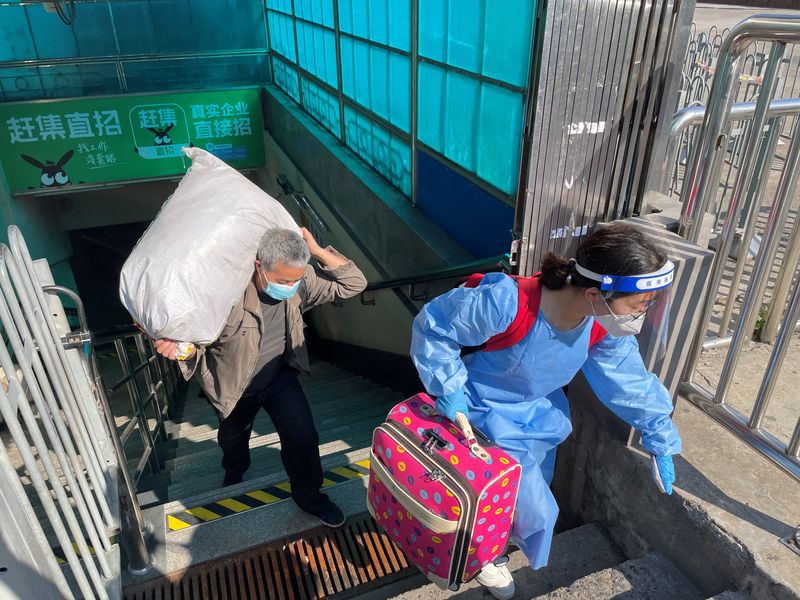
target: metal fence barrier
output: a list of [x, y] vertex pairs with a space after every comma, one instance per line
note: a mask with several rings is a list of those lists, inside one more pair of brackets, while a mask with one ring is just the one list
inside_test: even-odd
[[[706, 106], [723, 41], [730, 33], [730, 29], [720, 30], [713, 25], [708, 32], [698, 32], [693, 24], [682, 69], [678, 103], [680, 109]], [[737, 104], [754, 102], [759, 94], [769, 62], [768, 41], [756, 41], [748, 46], [738, 60], [737, 83], [734, 98]], [[744, 142], [751, 132], [751, 123], [733, 123], [728, 133], [726, 167], [720, 183], [721, 202], [725, 200], [731, 188], [731, 181], [740, 163]], [[685, 168], [694, 139], [695, 130], [687, 130], [676, 140], [677, 152], [671, 153], [671, 172], [665, 173], [671, 178], [662, 184], [662, 191], [667, 195], [679, 194], [684, 182]], [[776, 90], [776, 97], [791, 98], [800, 94], [800, 52], [793, 45], [780, 60]], [[794, 123], [792, 119], [784, 119], [779, 135], [782, 140], [789, 140]]]
[[[33, 589], [52, 591], [53, 597], [120, 598], [120, 549], [109, 540], [116, 531], [129, 570], [137, 574], [147, 571], [151, 562], [145, 542], [146, 530], [118, 430], [111, 411], [80, 298], [70, 290], [54, 285], [46, 261], [32, 261], [20, 230], [13, 225], [8, 230], [9, 246], [0, 245], [0, 315], [5, 343], [0, 345], [0, 364], [4, 377], [0, 390], [0, 414], [8, 431], [0, 456], [0, 506], [17, 505], [14, 516], [4, 514], [3, 528], [18, 544], [9, 549], [13, 582], [32, 578], [39, 582]], [[148, 439], [139, 465], [157, 461], [153, 443], [179, 382], [173, 369], [162, 362], [140, 333], [109, 341], [116, 346], [124, 375], [111, 389], [126, 387], [136, 409], [133, 419]], [[71, 332], [59, 297], [68, 296], [76, 306], [81, 328]], [[142, 420], [147, 408], [153, 406], [158, 425], [153, 432]], [[140, 363], [132, 366], [127, 348], [131, 342]], [[58, 546], [66, 564], [61, 570], [53, 547]], [[17, 453], [23, 468], [17, 472], [10, 457]], [[140, 390], [136, 375], [143, 374], [146, 390]], [[130, 436], [134, 426], [122, 429], [123, 436]], [[26, 477], [31, 482], [26, 492]]]
[[[768, 123], [765, 143], [761, 144], [751, 185], [738, 218], [738, 225], [744, 224], [746, 228], [737, 230], [734, 234], [740, 244], [733, 273], [729, 283], [725, 307], [718, 324], [717, 335], [706, 338], [705, 347], [711, 347], [730, 344], [731, 338], [729, 331], [734, 309], [752, 247], [759, 246], [756, 229], [759, 213], [762, 207], [765, 187], [771, 174], [777, 133], [786, 119], [800, 116], [800, 98], [771, 100], [766, 115]], [[795, 271], [790, 268], [780, 268], [768, 303], [759, 334], [760, 341], [771, 343], [775, 341], [795, 276]], [[686, 131], [693, 130], [694, 138], [706, 115], [705, 107], [688, 107], [676, 113], [671, 124], [668, 157], [681, 152], [680, 140]], [[787, 247], [782, 259], [775, 258], [776, 264], [795, 265], [800, 257], [800, 220], [786, 219], [783, 223], [783, 234], [787, 241]], [[755, 118], [757, 103], [733, 103], [729, 114], [728, 125], [735, 121], [746, 122]], [[696, 223], [697, 228], [717, 229], [730, 209], [729, 205], [721, 204], [711, 217], [711, 223]], [[791, 209], [794, 189], [786, 189], [787, 210]], [[796, 144], [792, 136], [789, 145], [789, 156]], [[694, 154], [695, 148], [690, 145], [690, 155]]]
[[[170, 418], [171, 400], [179, 393], [181, 385], [177, 376], [175, 366], [156, 353], [148, 336], [132, 327], [128, 332], [99, 337], [95, 341], [94, 346], [99, 351], [113, 347], [123, 377], [105, 388], [107, 395], [111, 396], [124, 389], [130, 402], [131, 414], [127, 421], [119, 427], [119, 435], [128, 462], [137, 461], [131, 470], [132, 479], [137, 485], [147, 466], [154, 475], [163, 469], [162, 459], [158, 456], [157, 441], [166, 439], [164, 420]], [[141, 448], [131, 449], [129, 442], [138, 429], [141, 440]]]
[[[726, 401], [744, 345], [751, 336], [763, 304], [765, 291], [800, 175], [800, 143], [795, 143], [800, 133], [800, 119], [796, 119], [792, 139], [745, 293], [741, 303], [740, 317], [733, 331], [717, 389], [712, 392], [695, 382], [694, 378], [738, 224], [744, 221], [744, 235], [729, 297], [730, 302], [742, 271], [738, 266], [747, 255], [746, 246], [752, 236], [766, 177], [774, 154], [779, 121], [785, 116], [770, 112], [778, 81], [777, 73], [788, 44], [800, 43], [800, 18], [756, 15], [737, 25], [722, 44], [708, 106], [683, 190], [680, 232], [692, 242], [698, 242], [706, 213], [717, 194], [721, 168], [727, 149], [726, 129], [731, 117], [738, 61], [750, 45], [758, 41], [771, 42], [768, 64], [752, 116], [752, 131], [757, 133], [748, 137], [724, 217], [710, 279], [709, 290], [702, 306], [699, 329], [692, 343], [680, 391], [683, 395], [800, 481], [800, 418], [788, 445], [762, 428], [764, 415], [800, 314], [800, 286], [795, 286], [785, 313], [780, 298], [772, 302], [783, 314], [781, 329], [752, 412], [748, 417], [731, 407]], [[783, 263], [783, 270], [796, 274], [800, 266], [796, 261]], [[726, 306], [721, 327], [727, 331], [730, 312]]]

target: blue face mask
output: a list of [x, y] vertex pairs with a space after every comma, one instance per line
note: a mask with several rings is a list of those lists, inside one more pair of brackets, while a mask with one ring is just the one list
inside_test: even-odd
[[292, 297], [297, 291], [300, 284], [299, 280], [292, 285], [279, 284], [271, 282], [265, 277], [267, 282], [267, 286], [261, 289], [270, 297], [279, 301], [283, 301]]

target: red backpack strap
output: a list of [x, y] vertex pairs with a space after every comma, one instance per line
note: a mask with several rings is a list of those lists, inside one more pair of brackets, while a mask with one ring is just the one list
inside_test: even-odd
[[541, 285], [538, 273], [530, 277], [514, 277], [517, 283], [519, 294], [517, 312], [512, 322], [505, 331], [489, 339], [481, 350], [486, 351], [497, 351], [511, 347], [523, 339], [534, 325], [541, 300]]
[[590, 334], [589, 349], [604, 339], [608, 332], [600, 324], [595, 321], [592, 326]]
[[[539, 278], [540, 273], [536, 273], [530, 277], [511, 276], [517, 281], [519, 296], [517, 312], [512, 322], [505, 331], [492, 337], [482, 346], [471, 349], [469, 353], [479, 350], [486, 351], [497, 351], [511, 347], [523, 339], [534, 325], [541, 301], [541, 284]], [[597, 344], [605, 338], [608, 331], [595, 321], [590, 331], [589, 348]], [[479, 285], [485, 274], [481, 273], [475, 273], [463, 280], [463, 287], [474, 288]]]
[[485, 273], [474, 273], [463, 280], [463, 287], [470, 288], [474, 288], [478, 286], [484, 277]]

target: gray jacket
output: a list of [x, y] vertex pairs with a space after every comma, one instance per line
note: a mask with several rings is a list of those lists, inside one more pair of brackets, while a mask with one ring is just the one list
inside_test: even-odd
[[[262, 315], [256, 287], [251, 280], [241, 301], [234, 306], [218, 339], [206, 347], [198, 347], [193, 359], [177, 362], [186, 381], [199, 372], [199, 381], [212, 406], [225, 418], [231, 413], [253, 375], [255, 364], [258, 359], [262, 334]], [[363, 291], [367, 284], [366, 278], [351, 260], [343, 265], [330, 269], [307, 266], [297, 293], [284, 303], [286, 311], [286, 345], [285, 361], [292, 367], [304, 372], [311, 371], [304, 335], [303, 313], [318, 305], [337, 300], [352, 297]]]

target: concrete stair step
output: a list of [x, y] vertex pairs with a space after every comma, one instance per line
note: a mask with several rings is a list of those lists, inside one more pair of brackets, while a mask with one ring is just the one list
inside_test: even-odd
[[[517, 591], [515, 599], [529, 599], [562, 587], [593, 573], [618, 565], [624, 558], [600, 529], [593, 525], [584, 525], [554, 536], [548, 567], [534, 571], [521, 551], [517, 550], [510, 554], [508, 566], [514, 577]], [[456, 598], [460, 600], [483, 600], [492, 598], [487, 591], [474, 580], [462, 586], [457, 594], [439, 588], [420, 573], [406, 579], [359, 596], [359, 600], [450, 600]], [[595, 596], [588, 595], [584, 598], [594, 600]]]
[[627, 561], [615, 567], [601, 570], [585, 576], [570, 585], [536, 597], [535, 600], [607, 600], [625, 598], [648, 600], [702, 600], [704, 597], [690, 581], [686, 579], [670, 561], [660, 554], [653, 552], [641, 558]]
[[[154, 567], [151, 572], [141, 577], [135, 577], [127, 572], [123, 574], [123, 586], [126, 587], [163, 574], [181, 571], [191, 566], [226, 557], [233, 553], [288, 537], [292, 538], [303, 531], [319, 527], [318, 519], [300, 510], [291, 499], [251, 510], [178, 531], [167, 531], [164, 505], [152, 506], [144, 511], [144, 518], [155, 525], [153, 537], [153, 555]], [[366, 510], [366, 491], [364, 478], [358, 478], [326, 489], [326, 494], [349, 516], [362, 515]], [[197, 490], [193, 495], [202, 503], [236, 495], [271, 484], [266, 480], [260, 484], [255, 480], [249, 480], [240, 488]], [[244, 598], [243, 593], [237, 591], [237, 585], [232, 579], [229, 598]], [[193, 600], [205, 599], [213, 597], [194, 592]], [[197, 502], [188, 499], [186, 505], [197, 506]], [[209, 493], [204, 497], [195, 495], [200, 491]], [[173, 512], [176, 505], [172, 503], [168, 505]], [[270, 576], [269, 567], [264, 575]]]
[[[213, 464], [218, 463], [222, 455], [221, 451], [215, 439], [211, 439], [197, 445], [194, 450], [165, 461], [165, 470], [173, 475], [173, 481], [180, 477], [184, 477], [191, 473], [201, 473], [209, 468], [209, 461]], [[364, 440], [370, 440], [373, 427], [353, 427], [346, 425], [339, 428], [327, 430], [320, 433], [320, 444], [324, 445], [338, 442], [353, 447], [355, 442], [360, 443]], [[273, 454], [278, 455], [281, 447], [278, 435], [274, 433], [250, 439], [251, 468], [256, 465], [256, 457], [263, 459], [264, 454]]]
[[[286, 476], [281, 467], [281, 471], [258, 475], [248, 472], [245, 479], [242, 483], [226, 487], [218, 487], [205, 491], [195, 490], [191, 495], [177, 496], [164, 504], [165, 513], [170, 514], [187, 507], [191, 507], [209, 503], [221, 499], [243, 494], [252, 490], [267, 487], [286, 480]], [[369, 448], [359, 448], [335, 454], [326, 455], [322, 457], [323, 470], [328, 470], [340, 466], [351, 464], [369, 458]]]
[[321, 377], [317, 377], [313, 375], [310, 377], [300, 377], [299, 380], [302, 388], [308, 393], [320, 390], [333, 385], [342, 384], [353, 382], [366, 381], [371, 381], [363, 377], [352, 373], [343, 372], [335, 374], [331, 373]]
[[[328, 425], [343, 420], [343, 415], [354, 413], [363, 420], [362, 411], [355, 409], [359, 404], [369, 406], [369, 410], [363, 412], [364, 416], [374, 417], [382, 411], [386, 413], [395, 404], [400, 401], [400, 397], [394, 392], [386, 388], [382, 388], [350, 395], [334, 402], [312, 406], [312, 411], [317, 428], [321, 431]], [[172, 435], [173, 439], [165, 444], [165, 448], [174, 447], [177, 453], [181, 454], [184, 447], [192, 447], [198, 443], [212, 439], [216, 439], [218, 424], [216, 417], [212, 417], [207, 423], [193, 425], [178, 428]], [[266, 413], [261, 410], [254, 425], [254, 431], [262, 435], [274, 433], [274, 428]]]
[[311, 363], [311, 375], [312, 377], [325, 374], [334, 373], [353, 373], [345, 368], [340, 367], [329, 362], [323, 361], [315, 361]]
[[[220, 464], [221, 452], [217, 449], [218, 455], [206, 459], [203, 472], [193, 472], [180, 474], [172, 473], [172, 484], [168, 487], [167, 496], [170, 500], [192, 496], [202, 492], [221, 489], [224, 473]], [[251, 451], [251, 467], [245, 475], [243, 485], [262, 478], [268, 478], [276, 482], [286, 481], [287, 477], [280, 459], [279, 450], [274, 447], [263, 447]], [[320, 444], [320, 453], [323, 469], [348, 463], [346, 459], [339, 458], [354, 452], [367, 452], [371, 441], [370, 436], [350, 443], [338, 441]]]
[[[212, 480], [213, 486], [217, 486], [223, 474], [220, 465], [221, 453], [216, 442], [216, 431], [208, 430], [205, 440], [175, 440], [167, 443], [181, 446], [160, 447], [160, 454], [165, 460], [166, 471], [154, 476], [144, 476], [138, 487], [143, 503], [147, 505], [175, 497], [174, 486], [191, 488], [206, 479]], [[360, 419], [335, 427], [336, 421], [342, 421], [340, 414], [316, 420], [322, 443], [325, 447], [321, 449], [323, 457], [339, 447], [329, 445], [344, 439], [348, 448], [355, 446], [370, 446], [372, 430], [383, 420], [386, 413], [399, 397], [390, 397], [367, 410], [357, 413]], [[251, 476], [278, 471], [285, 477], [279, 458], [280, 442], [266, 414], [261, 414], [257, 421], [253, 431], [273, 431], [251, 439], [251, 467], [249, 472]]]
[[[310, 404], [314, 413], [325, 408], [334, 402], [352, 400], [354, 396], [369, 393], [375, 393], [390, 392], [399, 397], [396, 393], [382, 386], [364, 380], [362, 381], [331, 389], [328, 393], [315, 396], [307, 395]], [[203, 406], [192, 407], [192, 410], [182, 414], [174, 420], [165, 424], [166, 433], [171, 437], [183, 437], [188, 428], [206, 425], [216, 427], [217, 419], [216, 414], [208, 403], [203, 400]]]

